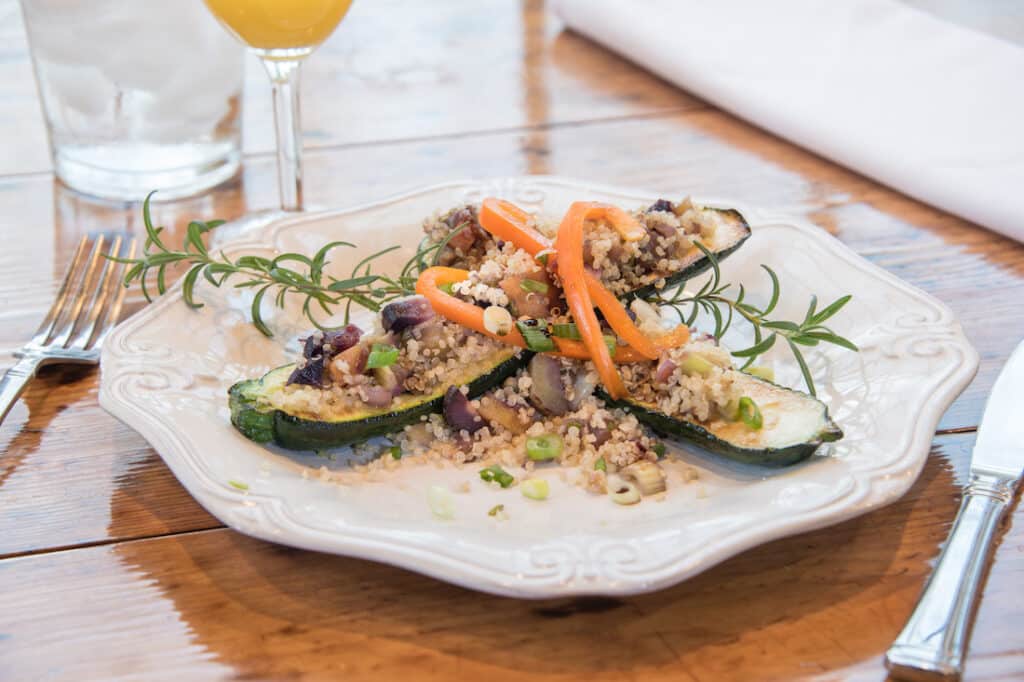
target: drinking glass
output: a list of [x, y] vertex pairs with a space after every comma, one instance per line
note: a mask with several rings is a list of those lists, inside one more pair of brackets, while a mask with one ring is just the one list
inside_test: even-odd
[[329, 37], [348, 11], [352, 0], [205, 0], [207, 6], [226, 28], [259, 56], [272, 82], [275, 117], [279, 189], [282, 209], [286, 211], [300, 211], [303, 206], [299, 101], [299, 77], [301, 61]]
[[244, 78], [244, 49], [226, 35], [198, 0], [175, 0], [171, 2], [125, 2], [121, 0], [20, 0], [47, 129], [55, 174], [64, 184], [77, 191], [107, 199], [127, 201], [140, 200], [151, 190], [159, 190], [158, 201], [193, 195], [233, 177], [239, 168], [241, 91]]

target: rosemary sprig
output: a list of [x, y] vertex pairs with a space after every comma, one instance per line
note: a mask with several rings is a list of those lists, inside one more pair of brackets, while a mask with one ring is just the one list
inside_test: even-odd
[[204, 306], [195, 299], [195, 288], [201, 275], [212, 286], [219, 287], [232, 278], [234, 288], [247, 288], [256, 291], [251, 306], [252, 323], [267, 337], [273, 334], [263, 318], [260, 305], [266, 296], [271, 295], [277, 307], [283, 308], [289, 294], [303, 297], [302, 312], [318, 329], [326, 329], [313, 312], [314, 305], [330, 316], [338, 305], [345, 305], [344, 324], [348, 323], [353, 303], [377, 312], [390, 300], [413, 293], [418, 274], [429, 265], [429, 258], [441, 245], [432, 244], [419, 249], [396, 277], [374, 272], [373, 265], [382, 256], [401, 247], [395, 246], [381, 250], [360, 260], [346, 279], [338, 279], [323, 272], [331, 252], [338, 248], [357, 248], [349, 242], [335, 241], [325, 245], [311, 257], [297, 253], [283, 253], [272, 258], [244, 254], [233, 261], [223, 253], [211, 253], [203, 243], [202, 235], [224, 224], [222, 220], [189, 222], [181, 250], [171, 249], [163, 240], [164, 227], [154, 227], [150, 213], [151, 192], [143, 204], [143, 218], [147, 237], [141, 257], [132, 259], [114, 259], [129, 266], [124, 279], [125, 287], [137, 281], [147, 301], [152, 301], [150, 287], [154, 282], [159, 294], [165, 294], [167, 270], [171, 265], [188, 267], [182, 281], [182, 296], [188, 307], [196, 309]]
[[737, 316], [747, 321], [753, 328], [754, 342], [750, 347], [731, 352], [733, 356], [744, 359], [741, 369], [747, 368], [760, 356], [772, 348], [780, 337], [785, 340], [798, 364], [809, 392], [816, 396], [815, 386], [801, 348], [828, 343], [854, 351], [858, 350], [857, 346], [823, 324], [840, 311], [852, 298], [849, 294], [839, 298], [819, 311], [817, 296], [812, 296], [805, 317], [799, 322], [773, 319], [769, 317], [779, 301], [781, 288], [777, 274], [767, 265], [761, 265], [770, 278], [771, 290], [768, 303], [762, 308], [745, 301], [746, 290], [742, 284], [736, 285], [735, 296], [730, 295], [734, 284], [722, 282], [720, 267], [716, 256], [699, 242], [695, 242], [711, 263], [712, 275], [696, 293], [686, 291], [684, 282], [668, 292], [659, 292], [645, 298], [649, 303], [673, 308], [688, 326], [692, 326], [701, 310], [711, 316], [715, 322], [714, 337], [721, 338], [730, 327]]

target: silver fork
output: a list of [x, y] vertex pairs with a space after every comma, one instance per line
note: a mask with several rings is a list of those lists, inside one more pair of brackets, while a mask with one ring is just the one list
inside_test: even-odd
[[119, 317], [125, 294], [125, 287], [119, 286], [125, 266], [104, 256], [134, 258], [136, 239], [116, 234], [111, 237], [101, 234], [93, 240], [84, 236], [77, 246], [67, 272], [53, 304], [34, 336], [15, 356], [18, 360], [0, 380], [0, 423], [4, 419], [40, 366], [59, 363], [82, 364], [98, 364], [102, 342]]

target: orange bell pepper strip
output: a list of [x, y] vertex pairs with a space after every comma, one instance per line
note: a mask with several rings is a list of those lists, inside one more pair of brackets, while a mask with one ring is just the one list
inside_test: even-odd
[[487, 198], [482, 201], [478, 217], [479, 224], [494, 236], [508, 242], [534, 256], [545, 249], [551, 248], [551, 240], [539, 232], [529, 227], [530, 215], [517, 206], [510, 202], [494, 198]]
[[575, 202], [570, 207], [559, 226], [555, 244], [559, 257], [559, 273], [565, 297], [576, 325], [604, 386], [613, 399], [623, 397], [626, 393], [622, 379], [615, 367], [603, 338], [602, 331], [594, 310], [594, 306], [587, 289], [583, 256], [583, 244], [584, 222], [591, 212], [601, 208], [592, 202]]
[[[421, 273], [416, 284], [416, 292], [425, 297], [437, 313], [453, 322], [506, 344], [527, 348], [526, 342], [517, 328], [513, 327], [508, 334], [501, 335], [488, 331], [484, 323], [484, 312], [482, 308], [446, 293], [440, 287], [446, 284], [451, 284], [468, 279], [469, 273], [465, 270], [439, 266], [429, 268]], [[579, 341], [552, 337], [558, 349], [557, 355], [583, 360], [591, 359], [590, 353], [586, 345]], [[625, 346], [617, 346], [614, 358], [617, 363], [638, 362], [648, 360], [633, 349]]]
[[[483, 199], [479, 215], [479, 223], [490, 233], [533, 255], [553, 246], [548, 238], [528, 226], [530, 215], [510, 202], [493, 198]], [[647, 337], [637, 328], [621, 303], [593, 274], [585, 271], [586, 287], [593, 303], [599, 308], [614, 332], [637, 352], [649, 359], [657, 359], [662, 346]], [[588, 213], [588, 219], [595, 216], [608, 217], [615, 224], [624, 226], [619, 232], [631, 230], [633, 225], [644, 231], [629, 214], [621, 209], [601, 204], [592, 204], [593, 208]]]

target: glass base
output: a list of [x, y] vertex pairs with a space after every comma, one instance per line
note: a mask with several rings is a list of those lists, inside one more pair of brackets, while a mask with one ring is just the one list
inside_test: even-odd
[[[54, 155], [54, 170], [58, 179], [72, 190], [98, 198], [117, 201], [142, 201], [152, 190], [158, 190], [152, 199], [157, 202], [184, 198], [201, 193], [234, 177], [240, 169], [241, 155], [234, 143], [193, 145], [138, 145], [109, 147], [69, 147], [59, 149]], [[162, 162], [159, 167], [139, 162], [144, 159]]]

